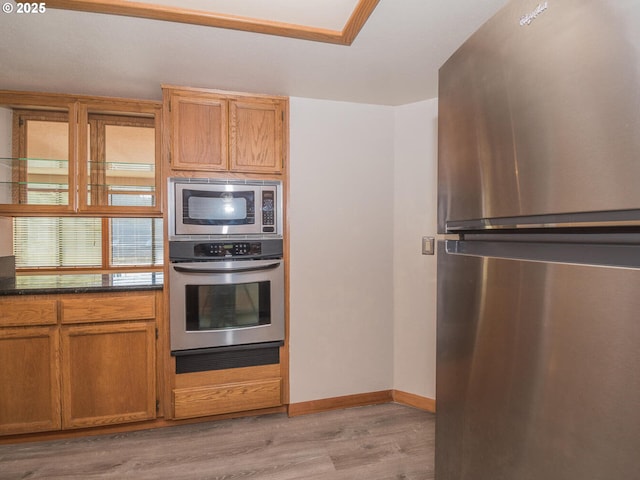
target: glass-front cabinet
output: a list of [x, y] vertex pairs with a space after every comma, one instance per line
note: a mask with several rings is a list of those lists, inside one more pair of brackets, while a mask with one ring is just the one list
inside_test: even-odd
[[160, 149], [160, 102], [54, 95], [36, 95], [27, 93], [0, 91], [0, 214], [12, 215], [84, 213], [88, 214], [138, 216], [159, 213], [161, 204], [159, 196], [160, 173], [157, 167]]
[[86, 196], [80, 198], [81, 207], [93, 211], [102, 211], [106, 212], [125, 209], [127, 213], [134, 210], [159, 209], [158, 193], [159, 173], [156, 167], [156, 159], [159, 155], [160, 140], [160, 117], [159, 110], [150, 112], [122, 111], [111, 111], [100, 105], [88, 105], [86, 110], [81, 108], [82, 125], [86, 125], [87, 148], [80, 153], [82, 174], [86, 176]]
[[69, 192], [74, 190], [75, 185], [70, 185], [75, 178], [73, 165], [70, 161], [70, 145], [72, 140], [69, 126], [70, 108], [59, 107], [54, 109], [44, 104], [39, 110], [0, 104], [0, 206], [4, 210], [13, 206], [33, 206], [40, 211], [63, 211], [72, 209]]

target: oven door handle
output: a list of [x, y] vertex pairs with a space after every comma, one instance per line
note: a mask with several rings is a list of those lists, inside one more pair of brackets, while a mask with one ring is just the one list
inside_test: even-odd
[[217, 268], [201, 268], [180, 266], [174, 265], [173, 267], [175, 271], [183, 273], [194, 273], [217, 274], [221, 274], [245, 272], [249, 272], [269, 270], [277, 268], [281, 262], [277, 262], [269, 264], [260, 266], [237, 268], [223, 269]]

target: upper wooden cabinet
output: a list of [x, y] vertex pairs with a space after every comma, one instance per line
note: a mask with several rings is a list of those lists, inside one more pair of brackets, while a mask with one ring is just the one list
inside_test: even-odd
[[164, 87], [164, 106], [167, 113], [165, 119], [168, 123], [169, 162], [172, 170], [206, 171], [278, 174], [282, 172], [285, 161], [287, 140], [286, 115], [289, 100], [285, 97], [275, 97], [226, 93], [219, 91], [173, 87]]
[[160, 102], [8, 91], [0, 91], [0, 214], [13, 215], [47, 214], [60, 215], [75, 213], [141, 216], [160, 212], [159, 183], [161, 176], [159, 165], [161, 138], [161, 106]]
[[229, 134], [230, 156], [230, 170], [263, 173], [281, 172], [283, 163], [283, 128], [285, 107], [282, 100], [276, 101], [262, 101], [258, 99], [241, 99], [230, 101], [230, 125]]
[[202, 95], [186, 94], [182, 92], [170, 91], [167, 107], [170, 113], [171, 151], [171, 164], [173, 169], [200, 170], [227, 170], [228, 140], [227, 134], [228, 104], [226, 100]]

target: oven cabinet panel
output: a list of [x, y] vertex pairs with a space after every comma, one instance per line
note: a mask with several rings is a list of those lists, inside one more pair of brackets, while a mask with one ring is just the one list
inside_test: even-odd
[[38, 327], [8, 328], [0, 328], [0, 435], [47, 431], [60, 429], [61, 416], [60, 409], [59, 360], [58, 326], [40, 326]]
[[174, 409], [176, 418], [187, 418], [214, 415], [267, 408], [281, 405], [281, 378], [258, 381], [226, 384], [175, 390], [173, 395]]
[[155, 358], [155, 325], [153, 321], [136, 321], [132, 322], [63, 326], [62, 331], [62, 374], [63, 428], [89, 427], [153, 419], [156, 413]]
[[279, 364], [270, 365], [181, 374], [175, 375], [175, 387], [172, 392], [172, 400], [175, 419], [191, 418], [217, 415], [238, 412], [243, 412], [283, 406], [281, 368]]

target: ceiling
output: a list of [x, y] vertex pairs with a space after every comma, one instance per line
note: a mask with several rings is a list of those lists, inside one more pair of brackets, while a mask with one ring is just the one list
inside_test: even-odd
[[[507, 0], [381, 0], [350, 46], [331, 44], [221, 28], [123, 16], [52, 9], [36, 14], [0, 13], [0, 89], [10, 89], [151, 99], [161, 99], [160, 84], [166, 84], [388, 105], [399, 105], [437, 97], [437, 70], [468, 36], [505, 4]], [[329, 15], [318, 24], [323, 28], [334, 28], [340, 18]], [[354, 0], [330, 0], [334, 3], [346, 3], [353, 10]], [[304, 23], [301, 17], [291, 17], [295, 23]], [[299, 6], [301, 0], [289, 1]]]

